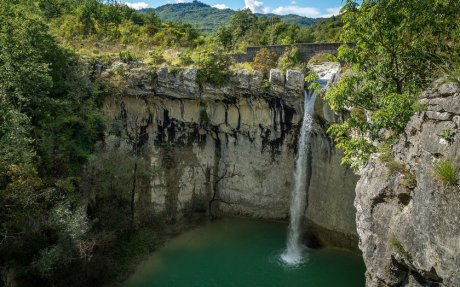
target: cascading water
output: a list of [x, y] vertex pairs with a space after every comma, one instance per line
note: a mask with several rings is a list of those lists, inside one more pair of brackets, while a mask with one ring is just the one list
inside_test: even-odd
[[298, 143], [298, 154], [296, 159], [294, 175], [294, 188], [292, 193], [290, 211], [290, 222], [288, 234], [287, 247], [281, 258], [286, 264], [295, 265], [302, 263], [303, 259], [302, 252], [302, 248], [299, 242], [302, 214], [305, 208], [306, 194], [306, 186], [305, 186], [307, 159], [306, 152], [310, 142], [310, 136], [313, 120], [313, 113], [316, 94], [312, 93], [309, 97], [307, 91], [304, 91], [304, 112], [300, 135]]
[[[314, 105], [316, 98], [315, 92], [310, 95], [304, 90], [304, 113], [298, 145], [298, 152], [295, 164], [294, 177], [294, 186], [291, 197], [290, 214], [290, 223], [288, 231], [287, 247], [281, 256], [281, 260], [288, 265], [298, 265], [303, 263], [304, 259], [302, 255], [303, 249], [299, 241], [301, 232], [303, 212], [305, 211], [306, 197], [306, 176], [307, 158], [306, 153], [310, 146], [310, 139], [313, 120]], [[322, 89], [328, 82], [332, 80], [339, 70], [339, 65], [335, 64], [325, 64], [314, 67], [312, 70], [318, 74], [318, 81]]]

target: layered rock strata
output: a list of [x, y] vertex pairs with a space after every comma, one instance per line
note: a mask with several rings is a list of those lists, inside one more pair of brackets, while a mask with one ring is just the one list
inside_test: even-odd
[[[147, 199], [152, 213], [166, 213], [170, 220], [186, 212], [206, 210], [210, 199], [217, 187], [218, 197], [214, 207], [221, 213], [271, 219], [286, 219], [289, 212], [290, 193], [292, 188], [294, 163], [303, 105], [304, 75], [300, 71], [288, 70], [285, 75], [278, 70], [272, 70], [267, 81], [260, 72], [238, 71], [222, 87], [197, 83], [197, 70], [191, 69], [171, 73], [166, 66], [154, 71], [143, 65], [135, 67], [121, 64], [117, 67], [103, 71], [101, 77], [110, 79], [114, 75], [122, 75], [124, 90], [122, 95], [106, 98], [105, 113], [111, 118], [123, 121], [128, 134], [142, 134], [142, 144], [148, 151], [153, 170], [147, 196], [142, 196], [143, 200]], [[352, 249], [356, 242], [355, 214], [353, 203], [356, 178], [351, 171], [339, 164], [341, 157], [324, 131], [332, 117], [327, 108], [319, 101], [316, 108], [315, 125], [310, 154], [312, 158], [309, 169], [307, 222], [322, 231], [325, 239]], [[107, 133], [106, 143], [116, 142], [116, 135]]]

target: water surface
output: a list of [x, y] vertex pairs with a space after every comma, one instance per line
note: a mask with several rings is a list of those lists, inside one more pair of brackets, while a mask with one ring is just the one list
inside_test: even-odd
[[129, 287], [268, 287], [292, 287], [296, 286], [323, 287], [354, 287], [365, 286], [365, 280], [364, 276], [365, 268], [362, 258], [342, 250], [328, 248], [320, 250], [311, 250], [306, 252], [306, 263], [301, 266], [295, 268], [284, 265], [279, 259], [285, 245], [287, 226], [283, 224], [234, 219], [213, 222], [184, 234], [174, 239], [155, 253], [146, 261], [140, 265], [136, 271], [122, 286]]

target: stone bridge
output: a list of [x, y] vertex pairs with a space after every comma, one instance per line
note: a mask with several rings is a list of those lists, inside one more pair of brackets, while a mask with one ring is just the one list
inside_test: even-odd
[[306, 62], [314, 56], [314, 55], [322, 53], [330, 53], [337, 56], [338, 49], [343, 43], [304, 43], [306, 44], [284, 45], [278, 45], [256, 46], [251, 46], [246, 48], [246, 53], [232, 54], [231, 57], [237, 62], [251, 62], [254, 58], [258, 51], [262, 49], [262, 48], [266, 48], [270, 51], [275, 52], [280, 57], [285, 51], [287, 49], [295, 45], [300, 51], [301, 56], [301, 60]]

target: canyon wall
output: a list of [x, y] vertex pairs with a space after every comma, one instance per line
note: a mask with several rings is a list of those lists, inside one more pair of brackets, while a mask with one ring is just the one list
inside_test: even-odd
[[360, 245], [367, 268], [367, 286], [460, 286], [460, 209], [459, 184], [452, 175], [458, 176], [460, 161], [460, 80], [443, 79], [436, 82], [433, 88], [424, 93], [421, 102], [427, 107], [426, 111], [420, 112], [413, 116], [399, 140], [391, 149], [391, 156], [395, 159], [375, 155], [364, 170], [356, 188], [357, 227], [360, 239]]
[[[155, 71], [142, 64], [133, 65], [119, 64], [101, 72], [101, 78], [116, 80], [123, 86], [121, 94], [105, 98], [105, 114], [112, 119], [121, 121], [128, 134], [139, 139], [137, 144], [147, 149], [152, 168], [151, 179], [147, 189], [137, 195], [137, 202], [142, 201], [153, 214], [164, 214], [167, 220], [173, 220], [188, 212], [206, 211], [215, 191], [218, 191], [212, 208], [220, 214], [237, 215], [260, 218], [285, 220], [289, 213], [290, 194], [293, 184], [293, 172], [303, 104], [304, 75], [298, 71], [288, 70], [284, 76], [279, 70], [271, 70], [269, 82], [258, 72], [239, 71], [229, 78], [227, 83], [218, 87], [206, 84], [198, 84], [196, 80], [197, 70], [191, 69], [171, 73], [166, 66]], [[341, 156], [325, 133], [325, 129], [335, 118], [319, 97], [316, 108], [309, 168], [307, 223], [327, 243], [356, 250], [357, 238], [353, 202], [355, 195], [354, 189], [357, 179], [350, 170], [339, 164]], [[118, 135], [108, 132], [105, 141], [107, 146], [117, 147]]]

